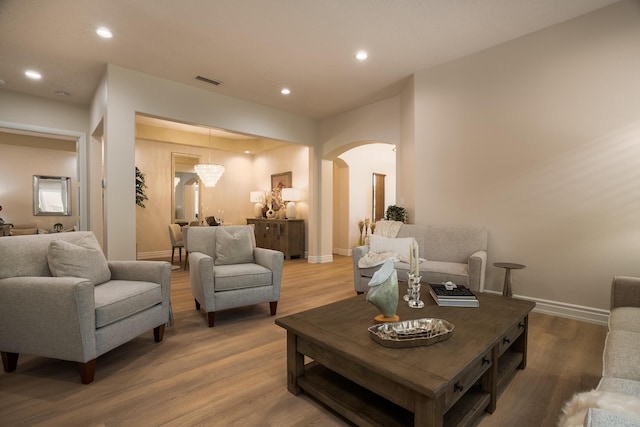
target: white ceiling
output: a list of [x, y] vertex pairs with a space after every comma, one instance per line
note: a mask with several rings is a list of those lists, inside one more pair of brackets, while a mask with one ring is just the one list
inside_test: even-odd
[[[314, 118], [324, 118], [397, 94], [406, 78], [416, 72], [487, 48], [611, 4], [616, 0], [186, 0], [0, 0], [0, 81], [0, 91], [13, 91], [87, 105], [108, 63]], [[109, 26], [115, 37], [107, 41], [97, 37], [93, 30], [100, 25]], [[40, 82], [29, 81], [22, 75], [27, 68], [37, 69], [44, 76]], [[359, 48], [369, 51], [369, 59], [361, 64], [353, 56]], [[217, 87], [195, 80], [198, 75], [222, 81]], [[286, 85], [293, 93], [285, 97], [278, 92]], [[61, 97], [55, 91], [67, 91], [71, 96]]]

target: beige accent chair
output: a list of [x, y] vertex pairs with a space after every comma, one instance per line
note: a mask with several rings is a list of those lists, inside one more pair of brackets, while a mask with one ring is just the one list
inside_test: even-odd
[[178, 224], [169, 224], [169, 234], [172, 246], [172, 250], [171, 263], [172, 265], [174, 262], [174, 256], [176, 247], [179, 251], [179, 262], [182, 266], [182, 249], [185, 247], [184, 242], [183, 235], [181, 226]]
[[268, 302], [269, 302], [271, 316], [275, 315], [280, 294], [284, 254], [279, 251], [256, 247], [254, 227], [250, 225], [239, 226], [191, 227], [188, 231], [188, 242], [190, 269], [190, 283], [197, 311], [202, 305], [207, 315], [208, 327], [214, 327], [215, 311]]
[[19, 353], [78, 362], [82, 383], [93, 382], [97, 357], [153, 329], [155, 341], [162, 342], [165, 325], [169, 321], [171, 268], [169, 262], [149, 261], [107, 261], [93, 233], [82, 232], [27, 235], [0, 239], [0, 351], [5, 372], [16, 371]]

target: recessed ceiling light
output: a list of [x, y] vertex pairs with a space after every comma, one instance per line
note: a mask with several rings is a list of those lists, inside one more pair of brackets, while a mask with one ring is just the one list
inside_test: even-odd
[[71, 94], [70, 93], [63, 90], [58, 90], [54, 92], [56, 93], [55, 94], [59, 96], [66, 97], [71, 96]]
[[250, 151], [249, 150], [245, 150], [244, 153], [246, 154], [250, 154]]
[[367, 51], [361, 50], [357, 52], [355, 56], [357, 60], [363, 61], [367, 59], [368, 57]]
[[36, 80], [40, 80], [42, 77], [40, 73], [36, 71], [32, 70], [28, 70], [26, 71], [25, 72], [25, 76], [26, 76], [31, 79]]
[[285, 95], [289, 95], [291, 93], [290, 89], [286, 88], [282, 88], [284, 89], [281, 89], [281, 94]]
[[105, 27], [100, 27], [96, 29], [96, 32], [100, 37], [108, 39], [108, 38], [112, 38], [113, 36], [112, 32], [107, 28]]

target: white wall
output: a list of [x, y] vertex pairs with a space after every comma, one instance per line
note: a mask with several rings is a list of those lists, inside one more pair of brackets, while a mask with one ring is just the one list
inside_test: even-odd
[[[624, 1], [601, 10], [462, 59], [415, 75], [415, 154], [421, 165], [416, 170], [415, 210], [417, 223], [485, 224], [489, 230], [489, 265], [497, 261], [511, 261], [526, 264], [528, 268], [513, 273], [514, 294], [571, 305], [608, 310], [610, 281], [613, 275], [640, 276], [640, 226], [640, 26], [640, 2]], [[504, 271], [490, 266], [487, 272], [487, 289], [501, 290]]]
[[348, 236], [347, 248], [339, 248], [349, 250], [358, 245], [359, 239], [359, 233], [358, 222], [366, 219], [372, 219], [372, 173], [385, 174], [385, 201], [384, 212], [389, 205], [396, 203], [396, 154], [391, 144], [373, 143], [356, 147], [347, 151], [339, 156], [348, 166], [348, 179], [349, 201]]

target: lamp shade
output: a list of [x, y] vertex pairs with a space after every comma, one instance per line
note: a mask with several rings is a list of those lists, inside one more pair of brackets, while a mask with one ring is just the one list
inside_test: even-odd
[[194, 168], [200, 179], [202, 180], [204, 185], [208, 187], [214, 187], [224, 172], [225, 170], [224, 166], [216, 164], [203, 163], [195, 165]]
[[250, 194], [250, 202], [257, 203], [262, 203], [264, 197], [263, 192], [259, 191], [251, 191]]
[[283, 188], [281, 192], [282, 200], [285, 201], [300, 201], [301, 197], [300, 194], [300, 190], [295, 188]]

